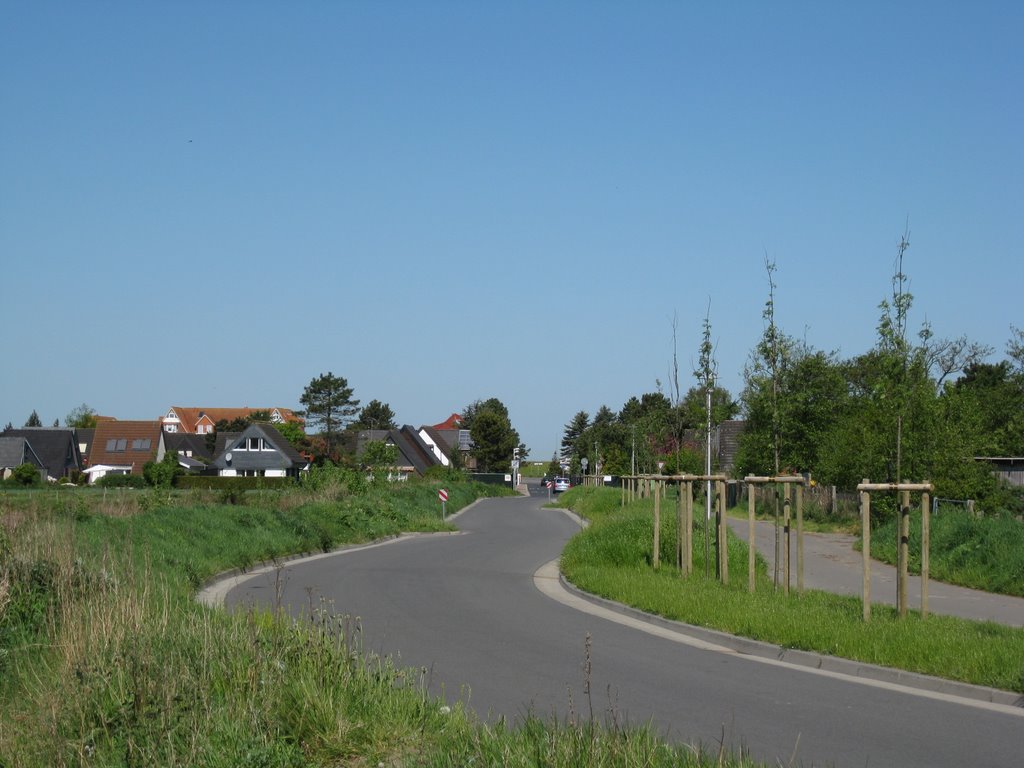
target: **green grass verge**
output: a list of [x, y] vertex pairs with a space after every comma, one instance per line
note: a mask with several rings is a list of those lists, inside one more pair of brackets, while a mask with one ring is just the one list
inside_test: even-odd
[[[1024, 597], [1024, 523], [1010, 516], [975, 517], [959, 510], [930, 516], [930, 557], [929, 566], [931, 578], [949, 583], [986, 591]], [[871, 556], [894, 565], [897, 561], [897, 543], [898, 521], [894, 513], [871, 533]], [[921, 562], [921, 512], [916, 509], [911, 512], [908, 564], [910, 571], [920, 574]]]
[[745, 542], [729, 537], [730, 587], [705, 578], [703, 533], [701, 528], [694, 534], [694, 575], [684, 579], [673, 566], [677, 532], [673, 514], [662, 514], [661, 568], [652, 569], [653, 501], [639, 501], [621, 510], [618, 490], [578, 488], [565, 493], [558, 501], [590, 520], [592, 524], [568, 543], [561, 560], [562, 573], [579, 588], [665, 617], [791, 648], [817, 652], [1007, 690], [1024, 692], [1024, 630], [988, 623], [934, 615], [925, 620], [914, 614], [901, 621], [893, 609], [874, 605], [871, 623], [863, 623], [860, 599], [813, 591], [787, 596], [774, 592], [763, 563], [759, 558], [756, 594], [747, 592], [747, 552]]
[[[349, 489], [331, 482], [311, 494], [271, 492], [245, 496], [243, 506], [219, 504], [209, 494], [140, 492], [121, 494], [32, 493], [0, 495], [0, 768], [56, 766], [190, 766], [274, 768], [351, 765], [426, 766], [504, 765], [509, 766], [749, 766], [745, 759], [665, 744], [643, 729], [625, 730], [573, 719], [561, 723], [528, 717], [521, 728], [479, 723], [459, 706], [449, 707], [427, 696], [421, 670], [402, 669], [362, 649], [359, 622], [319, 604], [298, 621], [279, 614], [252, 611], [229, 614], [194, 602], [194, 587], [219, 571], [286, 554], [315, 551], [410, 530], [442, 529], [436, 498], [438, 484], [412, 483], [396, 487]], [[504, 492], [493, 487], [447, 483], [451, 512], [482, 494]]]

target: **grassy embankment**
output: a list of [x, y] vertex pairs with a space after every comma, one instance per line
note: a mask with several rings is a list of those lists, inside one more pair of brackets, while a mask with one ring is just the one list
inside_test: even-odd
[[609, 489], [575, 488], [558, 500], [593, 523], [570, 542], [562, 556], [562, 569], [568, 579], [582, 589], [672, 619], [756, 639], [790, 648], [806, 650], [1008, 690], [1024, 692], [1024, 629], [934, 615], [925, 620], [914, 614], [901, 621], [892, 608], [874, 605], [871, 623], [863, 623], [860, 599], [813, 591], [787, 597], [775, 592], [763, 564], [760, 560], [756, 594], [747, 592], [747, 552], [745, 542], [729, 537], [730, 586], [724, 588], [713, 578], [705, 579], [703, 531], [697, 531], [694, 538], [695, 576], [684, 580], [673, 566], [677, 537], [674, 514], [663, 514], [660, 570], [652, 569], [653, 501], [643, 500], [620, 509], [620, 491]]
[[[649, 731], [609, 729], [578, 720], [560, 724], [530, 718], [519, 728], [477, 723], [458, 705], [451, 709], [426, 696], [420, 670], [397, 669], [390, 660], [362, 652], [358, 623], [319, 605], [298, 623], [280, 614], [210, 610], [194, 601], [195, 587], [219, 571], [297, 552], [311, 552], [410, 530], [441, 530], [434, 483], [412, 483], [396, 488], [352, 488], [328, 482], [313, 492], [247, 494], [243, 506], [218, 504], [208, 493], [49, 491], [13, 492], [0, 495], [0, 766], [244, 766], [258, 768], [353, 765], [415, 765], [680, 766], [749, 765], [746, 761], [662, 744]], [[449, 511], [456, 511], [490, 488], [449, 483]]]

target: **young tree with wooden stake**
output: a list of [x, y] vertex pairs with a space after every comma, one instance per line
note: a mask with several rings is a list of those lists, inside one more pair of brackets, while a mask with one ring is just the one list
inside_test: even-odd
[[[710, 477], [712, 469], [711, 460], [712, 399], [717, 373], [717, 364], [713, 356], [714, 347], [711, 341], [710, 302], [709, 298], [707, 313], [703, 323], [703, 333], [698, 366], [694, 374], [706, 394], [706, 417], [705, 474]], [[707, 480], [705, 491], [705, 576], [709, 576], [711, 505], [712, 493], [710, 480]], [[718, 542], [718, 546], [724, 546], [726, 542]], [[716, 558], [716, 562], [720, 562], [720, 558]]]
[[[776, 265], [774, 261], [770, 261], [766, 252], [764, 261], [769, 283], [769, 295], [762, 314], [765, 325], [763, 336], [757, 348], [760, 364], [764, 366], [769, 376], [771, 384], [771, 423], [774, 476], [780, 475], [781, 449], [780, 383], [784, 361], [784, 346], [781, 342], [780, 333], [775, 323], [774, 302], [774, 295], [776, 287], [774, 276]], [[774, 528], [775, 546], [774, 569], [774, 585], [778, 588], [781, 543], [778, 495], [776, 490], [774, 501]]]

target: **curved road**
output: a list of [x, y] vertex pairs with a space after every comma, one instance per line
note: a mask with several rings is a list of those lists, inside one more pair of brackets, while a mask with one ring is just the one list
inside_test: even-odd
[[380, 545], [290, 563], [281, 569], [235, 579], [224, 600], [227, 606], [280, 603], [300, 611], [325, 599], [337, 613], [361, 617], [365, 649], [395, 656], [400, 666], [427, 668], [432, 692], [452, 700], [461, 699], [483, 717], [518, 719], [530, 709], [540, 715], [590, 717], [630, 724], [651, 721], [668, 739], [716, 747], [723, 738], [730, 748], [744, 748], [755, 758], [790, 765], [881, 766], [1020, 766], [1024, 761], [1024, 708], [986, 703], [857, 680], [805, 667], [687, 644], [687, 637], [663, 630], [657, 634], [555, 601], [536, 587], [535, 572], [556, 557], [579, 525], [561, 511], [542, 508], [543, 498], [518, 497], [480, 501], [456, 519], [460, 534], [408, 537]]

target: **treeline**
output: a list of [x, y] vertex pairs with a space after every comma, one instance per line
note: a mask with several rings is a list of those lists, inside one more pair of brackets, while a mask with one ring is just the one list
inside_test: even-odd
[[[711, 422], [715, 425], [737, 416], [745, 421], [732, 474], [738, 478], [751, 474], [805, 473], [820, 483], [851, 490], [864, 479], [891, 483], [902, 479], [934, 482], [938, 497], [979, 500], [987, 511], [1022, 508], [1020, 494], [998, 481], [985, 457], [1024, 456], [1024, 330], [1011, 326], [1004, 359], [988, 363], [995, 350], [962, 337], [938, 339], [926, 321], [915, 334], [907, 330], [912, 300], [902, 266], [908, 240], [901, 238], [891, 294], [881, 302], [876, 342], [868, 352], [849, 358], [815, 349], [785, 333], [775, 325], [775, 264], [765, 261], [770, 290], [763, 314], [764, 329], [744, 369], [744, 387], [738, 401], [715, 384], [713, 360], [703, 362], [695, 386], [680, 398], [677, 381], [670, 389], [671, 398], [660, 391], [631, 398], [618, 413], [603, 405], [592, 418], [580, 410], [565, 427], [560, 458], [579, 471], [583, 457], [605, 474], [702, 471], [707, 420], [706, 394], [712, 392]], [[710, 322], [705, 320], [702, 361], [708, 348]]]

